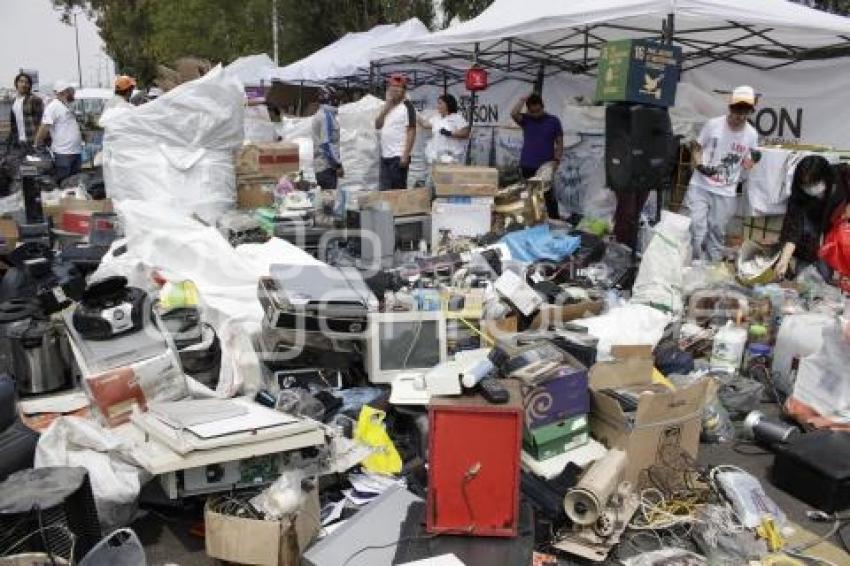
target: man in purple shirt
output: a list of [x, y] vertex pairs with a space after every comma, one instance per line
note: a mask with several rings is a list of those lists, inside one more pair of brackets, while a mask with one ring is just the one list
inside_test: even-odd
[[[541, 166], [552, 161], [556, 172], [559, 167], [563, 150], [563, 132], [561, 122], [557, 117], [545, 112], [543, 101], [539, 94], [534, 93], [520, 99], [511, 112], [511, 116], [522, 129], [524, 137], [520, 160], [521, 175], [526, 179], [533, 177]], [[559, 218], [559, 211], [554, 188], [550, 188], [545, 194], [546, 207], [549, 218]], [[522, 112], [522, 105], [526, 105], [527, 113]]]

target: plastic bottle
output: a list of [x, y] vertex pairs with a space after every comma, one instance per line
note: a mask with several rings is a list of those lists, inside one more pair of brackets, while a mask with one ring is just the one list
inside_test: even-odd
[[714, 338], [710, 364], [712, 370], [735, 372], [740, 369], [747, 340], [747, 329], [735, 326], [729, 321], [726, 325], [719, 329]]

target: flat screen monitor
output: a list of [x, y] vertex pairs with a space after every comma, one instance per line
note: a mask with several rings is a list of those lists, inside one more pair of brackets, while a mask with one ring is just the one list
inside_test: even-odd
[[438, 311], [413, 311], [394, 313], [370, 313], [367, 334], [367, 351], [366, 364], [370, 383], [391, 383], [398, 375], [418, 371], [426, 371], [447, 359], [446, 321], [443, 313]]

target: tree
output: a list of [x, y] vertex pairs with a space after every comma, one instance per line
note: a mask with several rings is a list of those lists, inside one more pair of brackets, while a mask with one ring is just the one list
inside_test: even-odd
[[445, 29], [456, 17], [463, 21], [476, 17], [488, 7], [492, 4], [493, 0], [442, 0], [442, 8], [444, 16], [442, 24]]
[[796, 0], [801, 3], [818, 9], [842, 15], [850, 15], [850, 0]]
[[[52, 0], [55, 7], [62, 12], [62, 19], [68, 23], [72, 11], [82, 9], [94, 18], [105, 44], [105, 50], [113, 59], [119, 72], [133, 75], [147, 85], [156, 75], [156, 64], [170, 64], [179, 57], [194, 56], [208, 59], [214, 63], [229, 63], [238, 56], [272, 51], [271, 0]], [[301, 58], [336, 40], [347, 32], [366, 30], [378, 24], [400, 22], [415, 16], [430, 26], [434, 17], [432, 0], [278, 0], [281, 61], [285, 63]]]

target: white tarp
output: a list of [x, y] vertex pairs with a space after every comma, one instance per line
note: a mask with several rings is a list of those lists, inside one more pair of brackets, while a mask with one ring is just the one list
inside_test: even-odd
[[149, 289], [152, 270], [160, 271], [169, 281], [191, 280], [196, 284], [204, 307], [203, 318], [214, 327], [221, 341], [222, 359], [218, 394], [232, 397], [245, 384], [251, 385], [259, 366], [249, 338], [259, 330], [263, 314], [257, 295], [257, 279], [269, 274], [269, 266], [274, 263], [293, 265], [320, 263], [307, 253], [286, 241], [274, 237], [264, 244], [246, 244], [233, 248], [217, 230], [156, 202], [124, 201], [116, 206], [126, 237], [127, 252], [118, 256], [109, 253], [91, 279], [96, 280], [113, 275], [127, 276], [131, 285]]
[[[485, 59], [512, 70], [511, 75], [529, 80], [535, 71], [519, 72], [525, 60], [521, 44], [508, 48], [506, 39], [520, 39], [544, 46], [577, 32], [577, 36], [560, 43], [575, 44], [583, 42], [583, 26], [591, 26], [592, 37], [604, 40], [658, 36], [662, 20], [669, 14], [675, 14], [675, 27], [680, 38], [688, 38], [687, 45], [677, 42], [687, 54], [705, 48], [716, 57], [722, 50], [707, 48], [708, 44], [730, 42], [722, 49], [741, 48], [732, 61], [716, 61], [705, 58], [688, 60], [671, 114], [677, 132], [693, 137], [705, 120], [725, 112], [724, 94], [740, 84], [751, 84], [762, 97], [753, 121], [764, 143], [780, 141], [828, 145], [843, 149], [850, 148], [850, 130], [843, 125], [849, 117], [845, 102], [850, 83], [850, 56], [816, 61], [794, 61], [792, 65], [780, 66], [789, 61], [781, 58], [769, 60], [752, 56], [749, 50], [770, 47], [781, 52], [779, 45], [792, 45], [796, 50], [846, 44], [842, 36], [850, 35], [850, 18], [834, 15], [784, 0], [753, 0], [745, 2], [723, 0], [497, 0], [477, 18], [421, 38], [381, 46], [372, 51], [383, 72], [391, 72], [395, 63], [405, 67], [441, 55], [440, 63], [462, 70], [468, 67], [475, 42], [484, 53], [493, 46], [495, 53]], [[583, 63], [584, 50], [552, 47], [548, 50], [562, 59]], [[717, 29], [701, 32], [692, 31], [701, 28], [730, 28], [730, 21], [750, 27], [757, 35], [742, 29]], [[588, 52], [591, 62], [599, 53], [593, 47]], [[551, 82], [558, 75], [546, 77], [544, 86]], [[645, 28], [652, 33], [625, 28]], [[609, 24], [623, 29], [599, 27]], [[781, 65], [768, 70], [756, 68]]]
[[[609, 28], [595, 28], [591, 31], [596, 39], [608, 40], [626, 37], [657, 36], [662, 22], [668, 14], [674, 14], [676, 28], [680, 35], [687, 32], [688, 44], [683, 46], [686, 53], [701, 50], [706, 42], [715, 43], [727, 42], [737, 48], [762, 47], [776, 42], [801, 48], [823, 47], [846, 42], [840, 36], [850, 34], [850, 19], [816, 10], [784, 0], [622, 0], [497, 0], [476, 18], [428, 36], [380, 46], [373, 53], [378, 57], [415, 56], [471, 46], [477, 42], [483, 51], [508, 38], [527, 39], [539, 45], [546, 45], [564, 38], [573, 30], [581, 32], [586, 25], [606, 24], [651, 30], [645, 33]], [[718, 29], [732, 27], [729, 22], [757, 27], [761, 35], [749, 35], [742, 29]], [[580, 62], [584, 56], [583, 50], [577, 48], [567, 57]], [[521, 60], [521, 54], [515, 51], [511, 55], [515, 64]], [[582, 37], [578, 37], [567, 43], [577, 43]], [[704, 31], [689, 31], [703, 28], [714, 28]]]
[[266, 76], [267, 80], [278, 80], [291, 83], [308, 83], [323, 82], [336, 78], [344, 78], [368, 71], [373, 58], [372, 54], [373, 50], [385, 44], [410, 41], [426, 36], [430, 31], [416, 17], [397, 25], [383, 25], [377, 26], [366, 32], [348, 33], [337, 41], [301, 60], [286, 66], [269, 70]]
[[132, 200], [156, 202], [187, 214], [197, 214], [205, 220], [213, 222], [220, 214], [235, 205], [235, 177], [233, 153], [243, 142], [244, 96], [241, 83], [225, 74], [219, 65], [203, 77], [181, 85], [153, 101], [131, 109], [118, 108], [105, 112], [100, 119], [104, 129], [103, 171], [107, 194], [115, 201]]
[[850, 149], [850, 130], [846, 126], [850, 113], [846, 102], [850, 88], [850, 56], [833, 59], [801, 62], [769, 71], [760, 71], [729, 63], [717, 63], [686, 72], [677, 97], [677, 108], [680, 104], [682, 84], [691, 85], [700, 92], [713, 94], [717, 91], [731, 91], [736, 85], [747, 84], [752, 85], [760, 96], [757, 109], [752, 119], [762, 141], [767, 143], [794, 142], [829, 145], [839, 149]]
[[274, 62], [267, 54], [263, 53], [238, 58], [225, 67], [225, 73], [241, 81], [244, 86], [249, 87], [255, 87], [269, 84], [268, 74], [271, 70], [277, 68]]

